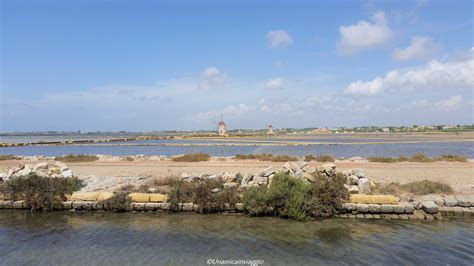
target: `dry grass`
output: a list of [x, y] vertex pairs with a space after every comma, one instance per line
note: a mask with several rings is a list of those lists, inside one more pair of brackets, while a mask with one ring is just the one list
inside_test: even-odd
[[235, 157], [235, 159], [240, 160], [256, 160], [265, 161], [278, 162], [282, 162], [297, 161], [298, 157], [291, 156], [287, 155], [283, 155], [265, 154], [250, 154], [246, 155], [238, 154]]
[[21, 160], [21, 158], [13, 155], [0, 155], [0, 161], [9, 160]]
[[99, 158], [95, 155], [82, 155], [84, 154], [78, 155], [74, 155], [70, 154], [72, 155], [61, 156], [55, 157], [56, 162], [57, 161], [68, 162], [68, 163], [73, 162], [90, 162], [97, 161]]
[[440, 157], [436, 158], [431, 158], [423, 154], [419, 153], [409, 158], [407, 157], [401, 156], [397, 158], [398, 157], [370, 157], [367, 159], [371, 162], [387, 163], [408, 162], [416, 162], [429, 163], [438, 161], [457, 162], [467, 162], [468, 158], [464, 156], [458, 155], [446, 154], [448, 155], [441, 155]]
[[210, 156], [208, 154], [202, 153], [196, 153], [192, 154], [188, 154], [175, 157], [172, 158], [172, 161], [177, 162], [193, 162], [208, 161], [210, 160]]
[[438, 182], [431, 181], [427, 180], [423, 180], [421, 181], [417, 181], [408, 183], [402, 185], [398, 183], [392, 183], [382, 186], [378, 186], [372, 193], [379, 194], [402, 195], [408, 193], [416, 195], [437, 194], [449, 194], [453, 192], [453, 189], [449, 185]]
[[136, 159], [132, 158], [134, 157], [128, 156], [124, 158], [124, 161], [133, 161]]

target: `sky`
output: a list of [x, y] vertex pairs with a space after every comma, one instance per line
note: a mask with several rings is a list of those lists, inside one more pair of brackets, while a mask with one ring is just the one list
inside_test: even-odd
[[0, 132], [58, 130], [113, 131], [123, 130], [134, 131], [216, 129], [221, 115], [229, 128], [261, 129], [270, 123], [276, 128], [379, 126], [400, 125], [473, 124], [474, 90], [473, 1], [187, 1], [91, 1], [83, 0], [63, 1], [1, 0], [0, 41]]

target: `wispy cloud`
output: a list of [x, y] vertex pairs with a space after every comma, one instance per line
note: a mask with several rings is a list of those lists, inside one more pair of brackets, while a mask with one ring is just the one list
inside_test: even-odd
[[289, 33], [287, 31], [283, 30], [274, 30], [276, 31], [271, 31], [266, 34], [266, 38], [268, 46], [268, 47], [272, 48], [283, 47], [287, 47], [292, 45], [293, 43], [293, 39]]

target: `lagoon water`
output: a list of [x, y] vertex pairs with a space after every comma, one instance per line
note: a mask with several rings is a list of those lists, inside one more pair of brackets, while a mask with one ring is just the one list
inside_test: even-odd
[[319, 221], [297, 222], [275, 218], [252, 218], [243, 216], [179, 214], [135, 213], [82, 213], [11, 211], [2, 210], [0, 214], [0, 265], [170, 265], [207, 265], [207, 259], [223, 259], [263, 260], [265, 265], [282, 265], [295, 264], [318, 265], [336, 264], [437, 265], [471, 265], [474, 260], [474, 222], [469, 220], [431, 221], [327, 219]]

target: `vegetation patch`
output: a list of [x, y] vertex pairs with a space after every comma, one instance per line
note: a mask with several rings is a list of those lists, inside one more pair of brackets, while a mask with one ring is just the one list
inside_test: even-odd
[[347, 197], [347, 190], [344, 186], [347, 178], [341, 174], [335, 174], [330, 178], [323, 176], [315, 175], [316, 182], [312, 183], [308, 183], [301, 179], [296, 178], [287, 173], [279, 172], [274, 176], [270, 185], [268, 188], [264, 186], [258, 187], [253, 187], [244, 192], [243, 197], [244, 210], [252, 216], [271, 215], [297, 220], [304, 220], [310, 217], [317, 218], [334, 215], [339, 211], [342, 204]]
[[241, 154], [237, 154], [234, 159], [243, 160], [258, 160], [263, 161], [280, 162], [297, 161], [298, 157], [286, 155], [263, 154], [251, 154], [245, 155]]
[[312, 155], [307, 155], [304, 157], [304, 161], [308, 162], [312, 161], [323, 162], [333, 162], [336, 160], [330, 155], [320, 155], [316, 156]]
[[419, 153], [411, 157], [399, 156], [401, 157], [370, 157], [367, 159], [371, 162], [389, 163], [406, 162], [418, 162], [427, 163], [439, 161], [456, 162], [467, 162], [468, 158], [464, 156], [458, 155], [446, 154], [448, 155], [441, 155], [440, 157], [436, 158], [431, 158], [423, 154]]
[[448, 185], [443, 183], [426, 180], [418, 181], [408, 183], [402, 185], [398, 183], [391, 183], [383, 186], [379, 186], [375, 189], [374, 193], [383, 194], [397, 195], [401, 195], [408, 192], [415, 195], [438, 194], [449, 194], [453, 192], [452, 187]]
[[61, 178], [41, 177], [35, 174], [29, 174], [31, 175], [20, 177], [14, 177], [3, 183], [1, 188], [2, 192], [11, 196], [13, 200], [25, 200], [26, 205], [33, 210], [44, 210], [62, 209], [62, 201], [66, 201], [66, 195], [69, 195], [85, 186], [83, 182], [75, 177], [67, 178]]
[[125, 192], [115, 192], [112, 197], [100, 202], [109, 210], [111, 210], [117, 212], [121, 212], [125, 211], [127, 207], [131, 204], [131, 200], [128, 196], [129, 193]]
[[223, 181], [219, 179], [217, 180], [206, 180], [189, 182], [181, 180], [176, 180], [169, 194], [169, 201], [171, 205], [171, 209], [174, 211], [179, 211], [180, 209], [179, 203], [193, 202], [193, 203], [198, 205], [198, 212], [206, 213], [219, 212], [226, 210], [226, 204], [235, 205], [239, 200], [236, 189], [227, 189], [223, 188]]
[[210, 156], [208, 154], [202, 153], [196, 153], [192, 154], [188, 154], [175, 157], [172, 158], [172, 161], [177, 162], [193, 162], [208, 161], [210, 160]]
[[9, 160], [21, 160], [21, 158], [13, 155], [0, 155], [0, 161]]
[[134, 157], [128, 156], [124, 158], [124, 161], [133, 161], [136, 159], [132, 158]]
[[68, 162], [68, 163], [73, 162], [90, 162], [97, 161], [99, 158], [95, 155], [82, 155], [84, 154], [78, 155], [73, 155], [72, 154], [68, 155], [55, 157], [56, 162], [57, 161]]

